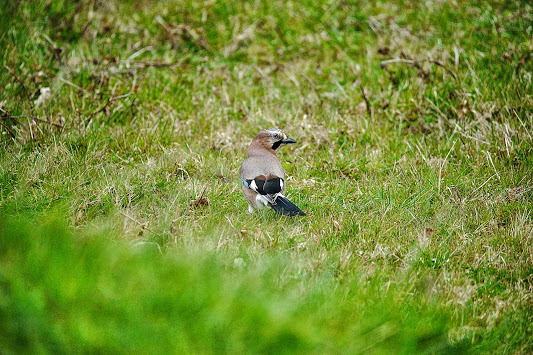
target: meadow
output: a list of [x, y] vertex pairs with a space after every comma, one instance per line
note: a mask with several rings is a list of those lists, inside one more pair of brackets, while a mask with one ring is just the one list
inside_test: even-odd
[[[533, 7], [526, 1], [301, 1], [167, 1], [34, 0], [1, 2], [0, 9], [0, 353], [408, 353], [533, 353]], [[308, 214], [298, 218], [281, 217], [268, 209], [249, 215], [237, 172], [250, 142], [260, 129], [278, 127], [298, 141], [278, 152], [287, 175], [287, 196]]]

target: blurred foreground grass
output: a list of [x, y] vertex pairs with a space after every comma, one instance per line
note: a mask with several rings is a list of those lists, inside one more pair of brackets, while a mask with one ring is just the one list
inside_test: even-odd
[[[532, 6], [522, 1], [428, 1], [424, 2], [286, 1], [36, 1], [4, 1], [0, 7], [0, 328], [0, 352], [171, 352], [404, 352], [478, 352], [527, 353], [533, 351], [533, 224], [531, 218], [533, 199]], [[287, 174], [288, 194], [308, 215], [303, 219], [280, 218], [268, 210], [249, 216], [236, 173], [250, 139], [261, 129], [275, 126], [284, 130], [299, 143], [279, 153]], [[196, 207], [190, 203], [205, 189], [209, 204]]]
[[250, 266], [234, 263], [213, 252], [190, 254], [168, 249], [162, 256], [154, 243], [130, 245], [124, 242], [113, 242], [107, 233], [78, 233], [64, 226], [64, 215], [49, 213], [40, 218], [39, 222], [22, 218], [9, 222], [3, 216], [0, 231], [2, 269], [0, 273], [2, 289], [0, 308], [1, 322], [0, 347], [6, 351], [21, 351], [82, 352], [86, 351], [163, 353], [182, 351], [197, 353], [212, 352], [357, 352], [361, 351], [384, 352], [392, 349], [407, 353], [422, 351], [447, 351], [461, 348], [460, 344], [450, 345], [446, 331], [449, 319], [433, 299], [426, 299], [424, 294], [411, 295], [404, 290], [404, 286], [413, 286], [410, 273], [399, 273], [400, 283], [383, 293], [379, 291], [380, 273], [368, 280], [363, 280], [356, 270], [348, 282], [335, 282], [334, 267], [313, 279], [287, 278], [286, 272], [291, 261], [286, 255], [268, 258]]

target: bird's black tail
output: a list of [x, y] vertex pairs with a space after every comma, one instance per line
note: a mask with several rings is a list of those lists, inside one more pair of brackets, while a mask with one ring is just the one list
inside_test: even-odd
[[306, 214], [293, 203], [285, 197], [280, 195], [276, 198], [276, 204], [269, 204], [277, 213], [281, 215], [292, 216], [305, 216]]

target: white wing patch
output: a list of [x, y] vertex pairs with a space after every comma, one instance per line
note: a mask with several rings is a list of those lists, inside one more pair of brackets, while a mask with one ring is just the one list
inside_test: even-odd
[[253, 190], [257, 192], [257, 185], [255, 181], [256, 180], [252, 180], [250, 184], [250, 188]]

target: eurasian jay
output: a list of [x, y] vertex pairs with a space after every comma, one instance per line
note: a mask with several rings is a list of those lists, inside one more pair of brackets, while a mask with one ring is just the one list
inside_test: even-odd
[[247, 158], [242, 164], [240, 168], [240, 174], [244, 195], [249, 205], [248, 209], [251, 214], [255, 209], [261, 209], [268, 205], [274, 209], [279, 215], [295, 216], [299, 215], [304, 216], [306, 214], [284, 196], [285, 189], [284, 170], [276, 155], [277, 150], [283, 145], [297, 142], [293, 139], [289, 138], [282, 130], [275, 128], [260, 131], [252, 141], [247, 151]]

